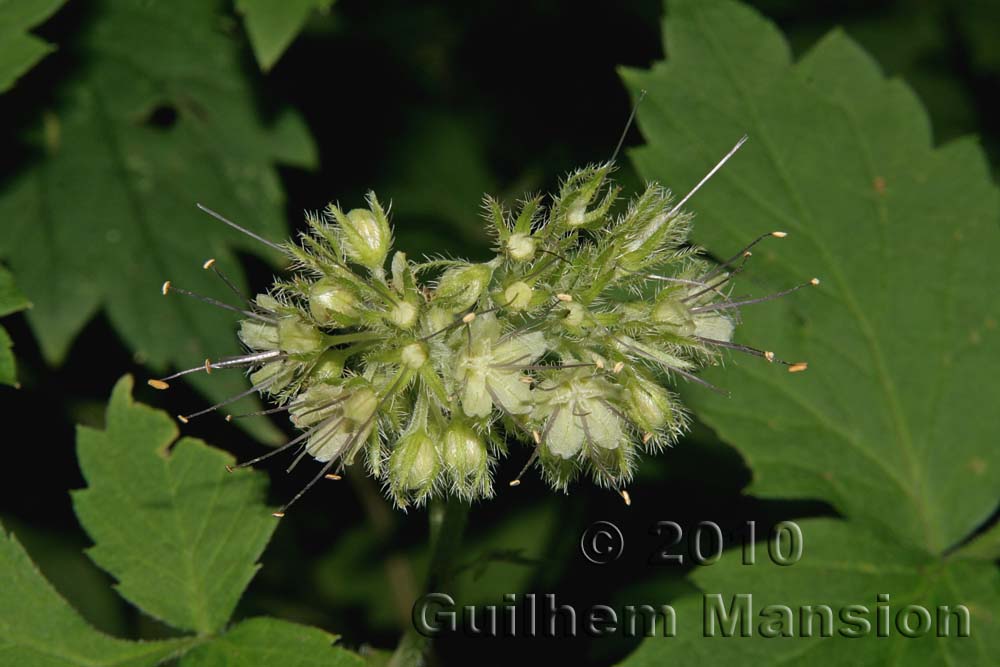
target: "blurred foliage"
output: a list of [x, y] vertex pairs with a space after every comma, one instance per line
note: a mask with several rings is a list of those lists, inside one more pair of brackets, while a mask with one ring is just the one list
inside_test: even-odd
[[[19, 539], [2, 538], [9, 572], [85, 657], [126, 655], [135, 645], [99, 634], [80, 619], [120, 638], [160, 640], [175, 633], [111, 594], [107, 577], [79, 552], [88, 542], [65, 490], [85, 486], [73, 449], [75, 422], [105, 429], [99, 406], [124, 371], [143, 378], [238, 349], [231, 317], [202, 304], [158, 296], [163, 279], [223, 299], [231, 296], [199, 266], [213, 255], [238, 284], [255, 292], [270, 283], [274, 257], [266, 248], [197, 213], [196, 200], [275, 240], [302, 227], [302, 213], [334, 200], [355, 207], [370, 188], [392, 204], [399, 246], [409, 252], [482, 257], [488, 244], [477, 219], [484, 191], [512, 200], [530, 191], [551, 191], [567, 170], [609, 157], [630, 107], [616, 67], [646, 68], [662, 58], [659, 0], [635, 0], [596, 12], [567, 0], [535, 3], [360, 1], [179, 3], [66, 2], [0, 4], [0, 89], [16, 84], [0, 96], [0, 257], [34, 309], [3, 319], [18, 357], [19, 391], [0, 387], [0, 413], [25, 434], [6, 433], [0, 513]], [[811, 457], [807, 484], [770, 489], [799, 500], [762, 500], [743, 493], [754, 469], [756, 493], [769, 491], [767, 426], [728, 415], [691, 391], [738, 454], [704, 425], [641, 471], [627, 509], [616, 495], [583, 487], [556, 498], [531, 480], [472, 510], [460, 594], [482, 602], [515, 589], [551, 592], [570, 605], [671, 602], [698, 587], [761, 592], [789, 605], [819, 580], [838, 602], [870, 594], [885, 573], [844, 576], [823, 552], [851, 544], [856, 568], [895, 559], [901, 566], [890, 592], [926, 586], [931, 598], [942, 594], [927, 572], [947, 572], [959, 595], [995, 608], [996, 528], [963, 546], [948, 560], [939, 553], [990, 511], [988, 493], [927, 487], [916, 498], [943, 503], [931, 515], [941, 532], [932, 549], [907, 546], [894, 536], [912, 536], [908, 494], [873, 502], [817, 491], [821, 456]], [[259, 572], [232, 614], [234, 639], [265, 650], [271, 645], [302, 647], [304, 665], [332, 636], [259, 616], [276, 616], [340, 633], [342, 644], [370, 656], [397, 643], [426, 558], [425, 513], [393, 514], [374, 490], [350, 479], [313, 490], [276, 530]], [[995, 2], [930, 0], [758, 1], [752, 3], [784, 32], [796, 60], [836, 25], [871, 54], [888, 77], [904, 77], [926, 109], [935, 144], [978, 133], [994, 174], [1000, 161], [1000, 53], [995, 35], [1000, 9]], [[840, 513], [892, 533], [843, 535], [840, 521], [802, 522], [813, 569], [727, 567], [651, 567], [647, 561], [663, 540], [648, 533], [657, 520], [676, 520], [686, 531], [709, 519], [731, 532], [756, 519], [761, 539], [774, 521]], [[724, 254], [769, 221], [732, 218], [732, 179], [767, 180], [738, 161], [758, 167], [757, 127], [695, 124], [698, 152], [670, 143], [654, 165], [639, 159], [641, 177], [625, 161], [618, 176], [628, 191], [655, 174], [682, 191], [745, 129], [755, 134], [745, 153], [692, 201], [697, 239]], [[744, 341], [780, 343], [815, 362], [807, 384], [820, 392], [825, 367], [837, 402], [863, 373], [856, 361], [795, 332], [819, 310], [844, 306], [814, 291], [747, 314]], [[619, 637], [577, 641], [474, 639], [454, 635], [436, 644], [442, 664], [505, 664], [541, 660], [603, 665], [622, 660], [639, 642]], [[934, 282], [967, 275], [941, 266], [940, 243], [906, 261], [868, 265], [871, 285], [908, 279], [899, 306], [931, 321]], [[921, 201], [936, 209], [960, 203], [961, 222], [983, 233], [990, 220], [967, 188], [986, 187], [982, 170], [970, 174], [971, 156], [950, 179], [936, 173]], [[137, 385], [137, 399], [183, 414], [247, 386], [232, 370], [156, 393]], [[760, 287], [829, 271], [793, 236], [775, 251], [789, 266], [757, 253]], [[595, 517], [617, 522], [628, 544], [622, 560], [600, 569], [578, 555], [580, 533]], [[721, 375], [743, 409], [773, 403], [758, 384], [766, 369], [735, 358]], [[243, 459], [268, 451], [221, 420], [204, 420], [184, 428]], [[700, 78], [674, 90], [666, 111], [644, 101], [642, 130], [649, 140], [649, 114], [691, 111], [690, 93], [712, 83], [708, 63], [698, 63]], [[987, 428], [983, 396], [972, 393], [946, 417], [969, 419], [964, 429]], [[227, 664], [232, 648], [215, 642], [185, 656], [184, 664]], [[950, 451], [968, 455], [979, 442], [936, 443], [933, 473], [951, 469]], [[947, 331], [937, 320], [911, 342], [940, 358]], [[804, 147], [840, 148], [834, 129], [799, 126]], [[850, 420], [864, 446], [857, 455], [894, 457], [899, 453]], [[273, 472], [271, 494], [288, 499], [309, 475]], [[829, 256], [838, 267], [866, 262], [867, 242], [839, 237], [855, 245]], [[943, 160], [924, 137], [911, 165], [932, 168]], [[879, 98], [848, 85], [841, 104], [862, 107]], [[670, 661], [702, 655], [695, 642], [668, 647]], [[266, 439], [287, 428], [280, 420], [261, 420], [253, 433]], [[852, 176], [825, 164], [815, 187]], [[982, 299], [990, 284], [975, 286], [966, 277], [956, 291]], [[524, 461], [511, 459], [497, 474], [500, 481], [515, 476]], [[831, 443], [830, 454], [857, 468], [863, 464]], [[633, 659], [663, 662], [651, 642]], [[987, 349], [976, 356], [982, 373], [996, 364]], [[22, 543], [65, 601], [40, 576], [18, 543]], [[678, 602], [678, 617], [699, 619], [698, 611]], [[927, 233], [927, 211], [914, 211], [917, 229]], [[3, 615], [20, 613], [18, 599], [7, 597]], [[735, 48], [750, 36], [737, 34], [718, 47]], [[862, 407], [849, 418], [885, 417]], [[942, 151], [972, 153], [968, 143]], [[908, 216], [893, 233], [908, 235]], [[625, 144], [642, 141], [633, 129]]]
[[327, 13], [335, 0], [289, 0], [279, 3], [267, 0], [236, 0], [236, 10], [243, 15], [247, 36], [261, 69], [266, 71], [271, 69], [305, 25], [311, 13], [318, 9]]
[[[28, 317], [46, 358], [55, 364], [63, 360], [74, 338], [98, 308], [105, 307], [112, 323], [140, 360], [161, 371], [167, 364], [196, 365], [205, 359], [239, 351], [229, 329], [230, 314], [181, 297], [162, 302], [151, 298], [166, 278], [194, 292], [220, 296], [220, 283], [200, 266], [211, 256], [242, 285], [232, 246], [260, 249], [252, 240], [208, 219], [190, 206], [192, 195], [244, 221], [264, 235], [280, 238], [286, 228], [281, 219], [283, 194], [271, 161], [309, 166], [316, 161], [312, 142], [297, 115], [279, 107], [265, 126], [254, 104], [250, 80], [240, 72], [238, 43], [223, 32], [211, 3], [191, 2], [187, 6], [109, 1], [101, 3], [65, 50], [75, 55], [81, 66], [59, 86], [26, 137], [33, 142], [32, 161], [8, 182], [0, 198], [0, 214], [5, 219], [0, 244], [10, 255], [11, 267], [35, 305]], [[230, 376], [199, 385], [216, 400], [234, 393], [243, 385], [237, 376]]]

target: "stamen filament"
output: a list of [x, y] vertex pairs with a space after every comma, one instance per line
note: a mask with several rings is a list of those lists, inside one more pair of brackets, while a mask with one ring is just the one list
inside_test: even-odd
[[156, 380], [148, 380], [147, 383], [157, 389], [168, 389], [167, 381], [193, 373], [204, 371], [209, 372], [213, 370], [238, 367], [278, 358], [284, 355], [279, 349], [269, 351], [233, 357], [224, 358], [218, 361], [206, 360], [205, 364], [183, 370]]
[[267, 388], [271, 384], [277, 379], [277, 375], [268, 379], [263, 382], [253, 386], [248, 389], [222, 401], [200, 411], [186, 415], [178, 415], [178, 419], [183, 423], [187, 423], [191, 419], [208, 413], [235, 402], [249, 395]]
[[250, 237], [274, 249], [284, 253], [285, 249], [280, 245], [266, 239], [226, 218], [220, 214], [199, 203], [196, 203], [197, 208], [218, 220], [224, 223]]
[[205, 296], [185, 289], [174, 286], [170, 281], [166, 281], [161, 289], [165, 296], [172, 291], [182, 294], [228, 311], [232, 311], [257, 320], [269, 323], [275, 323], [275, 319], [264, 316], [252, 311], [239, 308], [214, 298]]
[[788, 234], [785, 232], [776, 231], [763, 234], [756, 238], [734, 255], [717, 266], [699, 279], [708, 281], [707, 280], [717, 275], [724, 270], [734, 262], [742, 257], [759, 243], [768, 238], [785, 238]]
[[744, 135], [735, 145], [677, 204], [670, 209], [671, 213], [679, 210], [699, 189], [719, 171], [722, 167], [742, 146], [748, 139], [748, 135]]
[[760, 303], [776, 299], [787, 295], [807, 286], [814, 286], [819, 284], [819, 279], [814, 278], [809, 281], [782, 291], [762, 297], [742, 301], [725, 303], [715, 303], [697, 307], [691, 309], [691, 313], [705, 312], [733, 308]]

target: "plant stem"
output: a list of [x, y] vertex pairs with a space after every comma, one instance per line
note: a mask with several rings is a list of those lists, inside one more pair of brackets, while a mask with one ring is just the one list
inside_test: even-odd
[[[424, 594], [435, 592], [447, 592], [442, 590], [449, 583], [453, 571], [468, 513], [469, 505], [466, 501], [448, 497], [444, 499], [435, 499], [430, 502], [429, 511], [430, 539], [430, 559], [423, 589]], [[403, 635], [398, 646], [389, 662], [387, 667], [422, 667], [427, 664], [427, 658], [431, 645], [431, 639], [419, 633], [411, 623]]]

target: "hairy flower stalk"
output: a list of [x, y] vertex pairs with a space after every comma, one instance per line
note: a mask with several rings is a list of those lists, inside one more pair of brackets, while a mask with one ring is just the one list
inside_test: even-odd
[[[392, 235], [387, 213], [373, 193], [364, 208], [344, 211], [335, 204], [307, 217], [308, 228], [297, 241], [277, 245], [293, 262], [293, 274], [236, 310], [244, 315], [238, 334], [248, 353], [150, 382], [163, 389], [169, 379], [189, 372], [239, 366], [248, 370], [253, 388], [287, 415], [301, 434], [274, 452], [240, 465], [248, 465], [291, 448], [322, 463], [321, 471], [291, 502], [318, 480], [362, 463], [400, 508], [446, 494], [469, 500], [492, 496], [494, 466], [513, 440], [528, 445], [527, 460], [554, 489], [564, 490], [580, 475], [620, 492], [630, 480], [640, 457], [672, 444], [688, 425], [684, 406], [668, 387], [683, 379], [714, 388], [695, 373], [718, 360], [721, 349], [733, 349], [776, 361], [774, 354], [732, 342], [739, 307], [785, 294], [735, 302], [730, 296], [730, 279], [742, 269], [754, 244], [783, 232], [767, 233], [722, 264], [710, 263], [688, 240], [691, 219], [664, 188], [652, 183], [621, 211], [616, 206], [619, 190], [610, 180], [612, 162], [572, 172], [546, 207], [538, 196], [521, 202], [513, 212], [487, 196], [482, 205], [487, 226], [495, 241], [495, 258], [482, 264], [444, 258], [415, 262], [399, 251], [391, 255]], [[164, 290], [198, 296], [165, 284]], [[790, 372], [804, 369], [804, 364], [788, 364]]]

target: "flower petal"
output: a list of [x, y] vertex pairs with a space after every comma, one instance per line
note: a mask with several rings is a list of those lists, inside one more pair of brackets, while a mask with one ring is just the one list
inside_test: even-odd
[[486, 417], [492, 409], [492, 399], [487, 391], [485, 374], [480, 371], [471, 370], [466, 373], [462, 397], [462, 409], [468, 417]]
[[585, 434], [574, 415], [571, 407], [565, 405], [557, 408], [550, 417], [545, 429], [545, 438], [544, 443], [554, 455], [568, 460], [579, 452], [584, 442]]
[[519, 335], [513, 337], [494, 348], [492, 357], [494, 365], [521, 364], [531, 364], [544, 354], [546, 347], [544, 337], [540, 331]]
[[519, 379], [523, 376], [516, 372], [507, 372], [491, 371], [487, 377], [487, 382], [492, 397], [499, 403], [499, 407], [511, 414], [526, 414], [532, 410], [529, 385]]
[[616, 449], [622, 440], [622, 433], [618, 417], [602, 403], [596, 400], [592, 400], [580, 405], [578, 413], [589, 441], [598, 446], [607, 449]]

